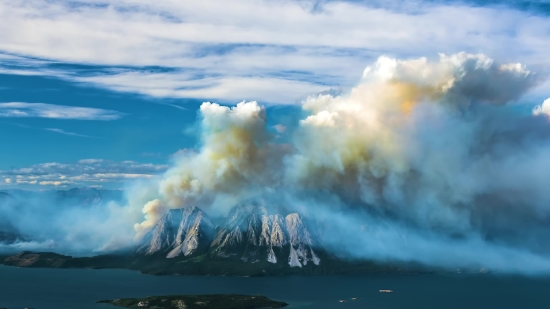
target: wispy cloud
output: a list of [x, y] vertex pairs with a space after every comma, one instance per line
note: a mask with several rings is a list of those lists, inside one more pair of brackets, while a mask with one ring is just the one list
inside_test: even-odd
[[186, 108], [178, 105], [177, 104], [173, 104], [162, 102], [164, 103], [159, 103], [161, 104], [173, 107], [178, 109], [180, 110], [186, 111], [190, 110]]
[[98, 164], [103, 162], [106, 160], [100, 159], [83, 159], [78, 161], [78, 164]]
[[[292, 103], [304, 95], [321, 91], [334, 86], [350, 86], [359, 79], [365, 65], [381, 54], [404, 57], [435, 56], [438, 52], [453, 53], [460, 51], [481, 52], [524, 63], [550, 66], [547, 53], [550, 48], [550, 18], [510, 7], [469, 5], [462, 1], [415, 1], [406, 5], [395, 1], [371, 1], [367, 4], [356, 1], [258, 1], [236, 0], [229, 3], [220, 0], [188, 1], [105, 0], [77, 1], [62, 0], [52, 1], [27, 0], [0, 2], [0, 34], [0, 52], [4, 52], [0, 71], [15, 74], [37, 74], [57, 77], [118, 91], [129, 92], [158, 97], [191, 97], [208, 99], [251, 100], [279, 103]], [[89, 70], [75, 72], [52, 63], [56, 62], [89, 65]]]
[[220, 99], [234, 101], [261, 99], [265, 102], [276, 103], [295, 103], [300, 99], [312, 94], [326, 90], [327, 86], [304, 81], [299, 81], [273, 77], [210, 77], [198, 79], [187, 79], [187, 76], [176, 73], [151, 73], [135, 72], [113, 75], [101, 75], [90, 77], [75, 77], [76, 80], [118, 91], [137, 93], [157, 97], [185, 98], [214, 99]]
[[[6, 103], [0, 103], [0, 117], [17, 118], [40, 118], [63, 119], [86, 120], [103, 120], [101, 121], [115, 120], [121, 118], [124, 114], [117, 111], [86, 107], [67, 106], [42, 103], [10, 102]], [[61, 133], [59, 129], [48, 129], [48, 130]]]
[[80, 137], [93, 138], [92, 136], [85, 135], [79, 134], [72, 132], [68, 132], [61, 129], [55, 128], [46, 128], [45, 130], [62, 134], [72, 136]]
[[146, 152], [141, 154], [142, 157], [153, 157], [162, 158], [163, 156], [163, 154], [159, 152]]

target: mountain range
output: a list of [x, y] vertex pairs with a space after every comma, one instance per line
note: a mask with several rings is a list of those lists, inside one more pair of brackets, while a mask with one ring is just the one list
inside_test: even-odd
[[319, 265], [321, 260], [315, 252], [316, 248], [322, 250], [320, 241], [308, 228], [303, 219], [298, 213], [281, 214], [268, 212], [267, 208], [256, 203], [248, 203], [235, 206], [227, 217], [216, 226], [212, 222], [204, 212], [196, 207], [192, 207], [184, 209], [175, 209], [166, 214], [143, 239], [136, 251], [137, 254], [150, 255], [163, 255], [168, 259], [179, 257], [183, 258], [198, 255], [207, 255], [211, 257], [239, 259], [243, 262], [254, 263], [265, 261], [275, 264], [280, 263], [287, 263], [291, 267], [301, 267], [310, 264]]
[[[301, 274], [368, 273], [396, 273], [426, 271], [423, 267], [416, 265], [400, 265], [369, 261], [347, 260], [330, 253], [323, 244], [323, 233], [327, 232], [320, 224], [297, 212], [274, 206], [261, 199], [254, 199], [236, 205], [226, 216], [212, 218], [203, 210], [197, 207], [191, 207], [170, 210], [137, 242], [124, 251], [87, 257], [73, 257], [50, 252], [21, 252], [15, 255], [4, 255], [0, 260], [2, 264], [23, 267], [52, 267], [67, 268], [76, 267], [99, 268], [122, 268], [133, 269], [150, 274], [227, 275], [253, 276], [262, 275]], [[90, 189], [70, 189], [72, 190], [43, 193], [28, 193], [46, 197], [61, 207], [89, 207], [115, 197], [116, 193]], [[5, 231], [0, 231], [0, 242], [8, 243], [24, 239], [33, 239], [33, 235], [26, 235], [0, 222]], [[9, 200], [11, 205], [31, 200], [21, 192], [0, 193], [0, 208], [3, 201]]]

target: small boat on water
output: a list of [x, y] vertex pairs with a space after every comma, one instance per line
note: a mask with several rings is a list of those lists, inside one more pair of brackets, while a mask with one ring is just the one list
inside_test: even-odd
[[353, 297], [350, 299], [355, 300], [359, 299], [357, 298], [359, 297]]
[[393, 293], [393, 290], [379, 290], [380, 293]]
[[339, 300], [340, 303], [344, 303], [346, 301], [344, 300]]

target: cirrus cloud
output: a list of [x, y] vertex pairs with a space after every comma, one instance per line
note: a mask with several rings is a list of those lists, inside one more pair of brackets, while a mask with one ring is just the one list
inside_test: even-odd
[[[17, 118], [39, 118], [62, 119], [85, 120], [103, 120], [101, 121], [115, 120], [121, 118], [124, 114], [118, 111], [87, 107], [68, 106], [42, 103], [10, 102], [5, 103], [0, 103], [0, 117]], [[54, 132], [71, 135], [77, 135], [79, 134], [64, 131], [59, 129], [46, 129]]]

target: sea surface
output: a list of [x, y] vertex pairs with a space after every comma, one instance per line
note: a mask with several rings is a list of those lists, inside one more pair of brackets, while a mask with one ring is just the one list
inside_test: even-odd
[[[55, 269], [35, 269], [0, 266], [0, 308], [17, 309], [28, 307], [39, 309], [103, 309], [116, 307], [105, 304], [96, 304], [96, 300], [155, 295], [232, 293], [265, 295], [273, 299], [290, 303], [289, 309], [306, 308], [324, 309], [345, 308], [395, 309], [483, 309], [494, 308], [503, 309], [550, 308], [550, 278], [531, 278], [519, 276], [475, 275], [458, 274], [433, 275], [287, 276], [247, 278], [243, 277], [191, 276], [150, 276], [127, 270]], [[380, 293], [379, 289], [391, 289], [395, 293]], [[360, 297], [354, 302], [351, 297]], [[339, 304], [340, 298], [347, 301]]]

